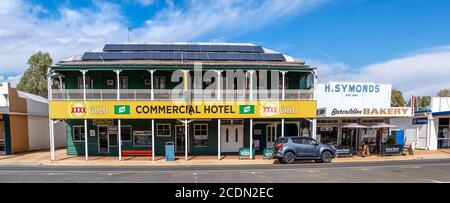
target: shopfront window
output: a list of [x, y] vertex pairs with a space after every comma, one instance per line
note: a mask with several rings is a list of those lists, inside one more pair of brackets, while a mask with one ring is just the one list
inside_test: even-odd
[[73, 138], [74, 142], [83, 142], [85, 141], [85, 137], [84, 126], [74, 126], [73, 129]]
[[438, 148], [450, 148], [450, 131], [449, 133], [450, 125], [450, 118], [439, 118], [438, 138]]
[[156, 128], [156, 133], [157, 137], [171, 137], [171, 125], [169, 124], [157, 124]]
[[133, 134], [133, 146], [136, 147], [151, 147], [152, 145], [152, 135], [151, 137], [152, 132], [150, 131], [134, 131]]
[[121, 134], [122, 142], [131, 142], [132, 140], [132, 130], [131, 126], [127, 125], [123, 126], [121, 126]]
[[358, 142], [358, 129], [343, 128], [342, 130], [342, 134], [341, 145], [344, 146], [351, 146], [356, 147]]
[[208, 147], [208, 125], [206, 124], [195, 124], [194, 127], [194, 147]]
[[337, 143], [338, 127], [326, 126], [322, 126], [324, 127], [317, 127], [317, 138], [321, 143], [328, 144], [337, 145]]

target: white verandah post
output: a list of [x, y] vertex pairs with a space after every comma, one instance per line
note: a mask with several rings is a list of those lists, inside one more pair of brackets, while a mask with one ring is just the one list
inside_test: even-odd
[[[118, 147], [119, 161], [123, 160], [122, 159], [122, 145], [121, 128], [121, 119], [118, 119]], [[120, 74], [121, 70], [115, 70], [117, 79], [117, 99], [119, 102], [120, 98]]]
[[[50, 142], [50, 150], [51, 160], [54, 161], [55, 159], [55, 151], [54, 134], [54, 125], [53, 121], [50, 117], [50, 114], [49, 117], [49, 130], [50, 138], [49, 136]], [[52, 83], [51, 72], [49, 68], [48, 73], [48, 94], [48, 98], [50, 102], [52, 99]]]
[[[85, 159], [87, 162], [88, 158], [88, 132], [87, 119], [84, 119], [84, 125], [85, 143]], [[83, 100], [85, 101], [87, 100], [86, 93], [86, 76], [87, 70], [81, 70], [83, 78]]]
[[[285, 99], [285, 73], [286, 75], [287, 71], [281, 71], [282, 75], [282, 101], [286, 100]], [[281, 121], [281, 137], [284, 137], [285, 133], [285, 121], [284, 117]]]
[[[154, 119], [151, 120], [151, 125], [152, 147], [152, 161], [155, 161], [155, 140], [154, 123]], [[149, 71], [151, 75], [151, 79], [150, 77], [151, 83], [151, 101], [155, 100], [154, 99], [154, 84], [153, 79], [154, 81], [154, 71], [156, 70], [149, 70]]]
[[[253, 147], [253, 119], [250, 119], [250, 140], [249, 157], [251, 159], [253, 159], [253, 153], [252, 155]], [[250, 76], [249, 75], [250, 79], [249, 85], [250, 87], [249, 94], [250, 92], [249, 100], [252, 101], [253, 101], [253, 76], [254, 70], [250, 70], [249, 72]]]
[[[218, 119], [218, 160], [221, 160], [221, 119]], [[217, 78], [217, 100], [220, 101], [221, 99], [221, 71], [219, 70], [217, 71], [216, 71], [218, 75]]]

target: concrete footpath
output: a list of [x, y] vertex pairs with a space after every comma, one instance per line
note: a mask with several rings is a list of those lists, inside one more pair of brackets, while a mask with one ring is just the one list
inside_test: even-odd
[[[50, 156], [48, 151], [40, 151], [14, 155], [0, 155], [0, 165], [38, 165], [83, 166], [171, 166], [184, 165], [188, 166], [197, 165], [241, 165], [264, 164], [275, 164], [279, 161], [265, 159], [261, 156], [256, 156], [255, 160], [243, 159], [239, 159], [238, 156], [232, 155], [223, 156], [221, 160], [217, 160], [217, 156], [189, 156], [187, 161], [184, 156], [177, 156], [175, 161], [165, 161], [165, 158], [158, 156], [155, 161], [151, 161], [151, 157], [126, 157], [120, 162], [117, 157], [109, 156], [91, 156], [87, 162], [84, 156], [66, 156], [66, 149], [60, 149], [56, 151], [56, 161], [50, 161]], [[355, 157], [338, 158], [333, 160], [334, 163], [369, 162], [384, 161], [418, 160], [425, 159], [450, 159], [450, 150], [427, 151], [421, 150], [415, 150], [414, 155], [402, 156], [383, 156]], [[299, 163], [303, 162], [308, 163], [312, 161], [299, 161]]]

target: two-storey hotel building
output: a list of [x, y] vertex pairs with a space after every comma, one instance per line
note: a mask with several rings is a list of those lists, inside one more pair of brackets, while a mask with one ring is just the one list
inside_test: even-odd
[[[316, 69], [295, 58], [253, 44], [231, 43], [191, 43], [130, 43], [106, 44], [102, 50], [88, 52], [57, 63], [50, 68], [48, 75], [50, 107], [50, 141], [54, 142], [53, 124], [60, 122], [66, 122], [67, 146], [67, 155], [83, 155], [88, 159], [90, 155], [104, 155], [117, 156], [122, 161], [122, 150], [152, 150], [152, 160], [157, 156], [164, 155], [166, 142], [173, 142], [176, 154], [186, 158], [197, 155], [216, 155], [220, 159], [227, 154], [237, 153], [243, 148], [260, 152], [265, 148], [271, 148], [278, 137], [287, 136], [301, 136], [314, 137], [316, 128], [316, 104], [314, 90], [316, 82]], [[55, 159], [54, 143], [52, 144], [51, 159]], [[250, 159], [254, 155], [249, 153]]]

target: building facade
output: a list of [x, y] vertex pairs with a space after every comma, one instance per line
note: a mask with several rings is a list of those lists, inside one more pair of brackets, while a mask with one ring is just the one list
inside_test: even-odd
[[[5, 82], [0, 85], [0, 154], [6, 155], [19, 153], [38, 150], [50, 149], [49, 133], [48, 100], [39, 96], [19, 91], [11, 87], [9, 83]], [[64, 126], [60, 125], [55, 125], [55, 147], [60, 148], [66, 146]]]
[[[52, 66], [49, 73], [50, 117], [56, 122], [63, 122], [67, 124], [67, 154], [72, 155], [85, 155], [87, 160], [89, 155], [108, 155], [122, 157], [122, 150], [152, 150], [154, 159], [156, 155], [164, 155], [166, 142], [174, 142], [176, 154], [185, 155], [186, 160], [190, 155], [217, 155], [219, 159], [225, 154], [239, 152], [243, 147], [260, 153], [265, 148], [271, 148], [279, 136], [311, 136], [315, 134], [316, 104], [314, 90], [316, 79], [316, 69], [308, 66], [303, 62], [283, 54], [252, 44], [210, 43], [130, 44], [106, 44], [102, 51], [85, 53], [81, 56], [76, 56]], [[56, 158], [52, 149], [52, 159]]]
[[331, 144], [345, 148], [351, 152], [355, 152], [360, 149], [367, 142], [373, 152], [379, 152], [380, 146], [387, 143], [392, 132], [403, 130], [397, 126], [389, 126], [392, 118], [408, 118], [412, 117], [411, 107], [391, 107], [391, 85], [387, 84], [364, 83], [358, 82], [330, 82], [317, 85], [318, 116], [317, 127], [317, 138], [320, 142]]
[[400, 123], [404, 123], [399, 125], [408, 130], [415, 136], [414, 142], [417, 149], [431, 150], [448, 149], [450, 148], [450, 131], [449, 133], [450, 125], [450, 97], [432, 97], [430, 105], [428, 110], [416, 111], [414, 117], [406, 120], [405, 119], [401, 119]]

